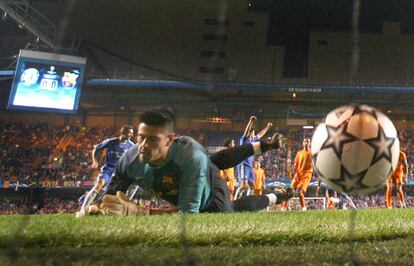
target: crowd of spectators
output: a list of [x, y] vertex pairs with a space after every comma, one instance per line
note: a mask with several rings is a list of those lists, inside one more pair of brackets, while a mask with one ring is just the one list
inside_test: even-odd
[[75, 200], [65, 200], [54, 198], [50, 198], [41, 203], [36, 203], [23, 199], [0, 199], [0, 214], [47, 214], [68, 213], [72, 213], [76, 212], [79, 208], [79, 203]]
[[[0, 156], [0, 180], [18, 181], [22, 183], [28, 183], [46, 180], [80, 181], [92, 179], [91, 160], [91, 151], [94, 145], [109, 137], [117, 136], [119, 129], [114, 127], [106, 128], [89, 128], [81, 125], [75, 126], [52, 127], [45, 124], [28, 124], [0, 121], [0, 131], [2, 132], [0, 140], [1, 149]], [[296, 152], [302, 149], [302, 141], [304, 137], [312, 137], [313, 130], [299, 130], [290, 134], [288, 149], [272, 151], [257, 157], [265, 171], [268, 182], [279, 181], [285, 181], [289, 179], [288, 174]], [[238, 144], [237, 132], [206, 132], [191, 130], [180, 130], [180, 134], [192, 136], [204, 145], [211, 153], [218, 150], [226, 137], [234, 137]], [[411, 144], [414, 140], [414, 136], [411, 130], [401, 130], [400, 135], [401, 149], [407, 153], [409, 168], [409, 177], [412, 177], [414, 150]]]
[[89, 128], [82, 126], [75, 126], [53, 127], [46, 124], [31, 124], [15, 123], [0, 121], [0, 130], [1, 134], [0, 143], [0, 180], [28, 184], [41, 181], [79, 181], [91, 179], [91, 151], [94, 145], [106, 138], [113, 136], [118, 133], [116, 128]]

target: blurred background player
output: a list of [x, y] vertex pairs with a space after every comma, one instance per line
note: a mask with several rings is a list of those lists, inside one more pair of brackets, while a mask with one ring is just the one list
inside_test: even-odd
[[[290, 176], [294, 178], [291, 183], [291, 187], [296, 191], [299, 197], [302, 210], [307, 210], [305, 199], [305, 193], [310, 182], [312, 178], [313, 171], [312, 162], [312, 157], [310, 149], [310, 138], [304, 138], [303, 143], [303, 149], [297, 152], [294, 162], [294, 166]], [[286, 209], [288, 206], [288, 201], [283, 203], [282, 209]]]
[[121, 133], [119, 137], [109, 138], [98, 144], [94, 148], [92, 152], [92, 168], [96, 170], [99, 166], [97, 153], [98, 153], [106, 149], [106, 158], [105, 163], [101, 168], [94, 186], [86, 195], [81, 208], [82, 209], [91, 205], [94, 200], [96, 196], [109, 181], [114, 171], [116, 165], [120, 157], [129, 149], [135, 144], [130, 140], [134, 133], [132, 125], [125, 125], [121, 128], [120, 133]]
[[[220, 174], [222, 178], [226, 181], [228, 189], [229, 189], [230, 193], [230, 200], [233, 200], [234, 198], [234, 190], [236, 178], [235, 177], [234, 171], [234, 167], [232, 167], [224, 170], [220, 170]], [[235, 146], [235, 140], [232, 138], [227, 138], [224, 143], [224, 145], [227, 149], [230, 148], [234, 148]]]
[[254, 186], [254, 195], [262, 195], [263, 193], [266, 189], [265, 185], [266, 177], [264, 170], [261, 167], [260, 161], [256, 160], [255, 159], [253, 171], [255, 179]]
[[407, 178], [408, 166], [406, 154], [402, 151], [400, 151], [399, 158], [397, 166], [395, 170], [392, 174], [387, 180], [386, 197], [386, 207], [388, 208], [392, 208], [393, 204], [392, 199], [392, 194], [393, 184], [397, 190], [397, 194], [400, 208], [401, 207], [406, 208], [404, 193], [402, 188], [404, 181], [407, 181]]
[[318, 184], [316, 192], [317, 197], [320, 187], [324, 187], [325, 189], [325, 193], [326, 203], [327, 209], [357, 209], [357, 208], [352, 199], [350, 196], [343, 192], [338, 192], [331, 189], [327, 187], [327, 185], [323, 183], [318, 178]]
[[[254, 181], [253, 164], [254, 156], [250, 156], [242, 162], [240, 169], [239, 176], [240, 185], [235, 194], [235, 199], [238, 199], [242, 195], [244, 191], [247, 191], [247, 195], [250, 195], [252, 189], [254, 191]], [[240, 145], [247, 144], [257, 141], [263, 137], [266, 133], [272, 126], [272, 123], [269, 122], [266, 127], [261, 130], [258, 134], [255, 135], [254, 124], [257, 119], [255, 116], [251, 116], [247, 124], [243, 134], [240, 140]]]

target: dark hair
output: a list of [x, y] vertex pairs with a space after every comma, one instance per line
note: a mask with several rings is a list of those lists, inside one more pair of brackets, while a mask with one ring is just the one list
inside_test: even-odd
[[175, 130], [175, 118], [173, 114], [170, 110], [166, 109], [154, 109], [152, 110], [148, 110], [141, 114], [140, 118], [140, 122], [150, 126], [158, 127], [166, 129], [170, 132], [174, 132]]
[[123, 125], [120, 130], [121, 134], [124, 134], [130, 130], [130, 129], [134, 130], [134, 127], [130, 125]]
[[230, 138], [226, 138], [224, 142], [224, 147], [229, 147], [229, 145], [230, 145], [233, 140], [234, 142], [234, 139], [229, 137]]

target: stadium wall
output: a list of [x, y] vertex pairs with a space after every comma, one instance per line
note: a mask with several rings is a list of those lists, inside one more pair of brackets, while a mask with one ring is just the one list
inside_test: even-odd
[[[406, 35], [402, 35], [400, 31], [400, 23], [392, 22], [384, 22], [382, 34], [374, 34], [360, 33], [359, 42], [359, 62], [357, 75], [355, 79], [364, 84], [412, 84], [414, 80], [414, 36]], [[316, 83], [330, 81], [334, 84], [349, 83], [352, 53], [352, 32], [310, 32], [309, 39], [308, 81]]]

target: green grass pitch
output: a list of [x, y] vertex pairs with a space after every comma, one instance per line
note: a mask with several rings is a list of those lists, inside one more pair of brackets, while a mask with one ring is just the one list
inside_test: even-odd
[[[414, 209], [370, 209], [355, 211], [301, 211], [222, 214], [173, 215], [128, 217], [93, 216], [80, 219], [68, 214], [44, 215], [8, 215], [0, 216], [0, 265], [126, 265], [181, 265], [185, 264], [202, 265], [247, 265], [251, 264], [264, 265], [340, 265], [356, 263], [363, 265], [373, 265], [391, 264], [410, 265], [414, 260]], [[355, 219], [351, 223], [353, 214]]]

